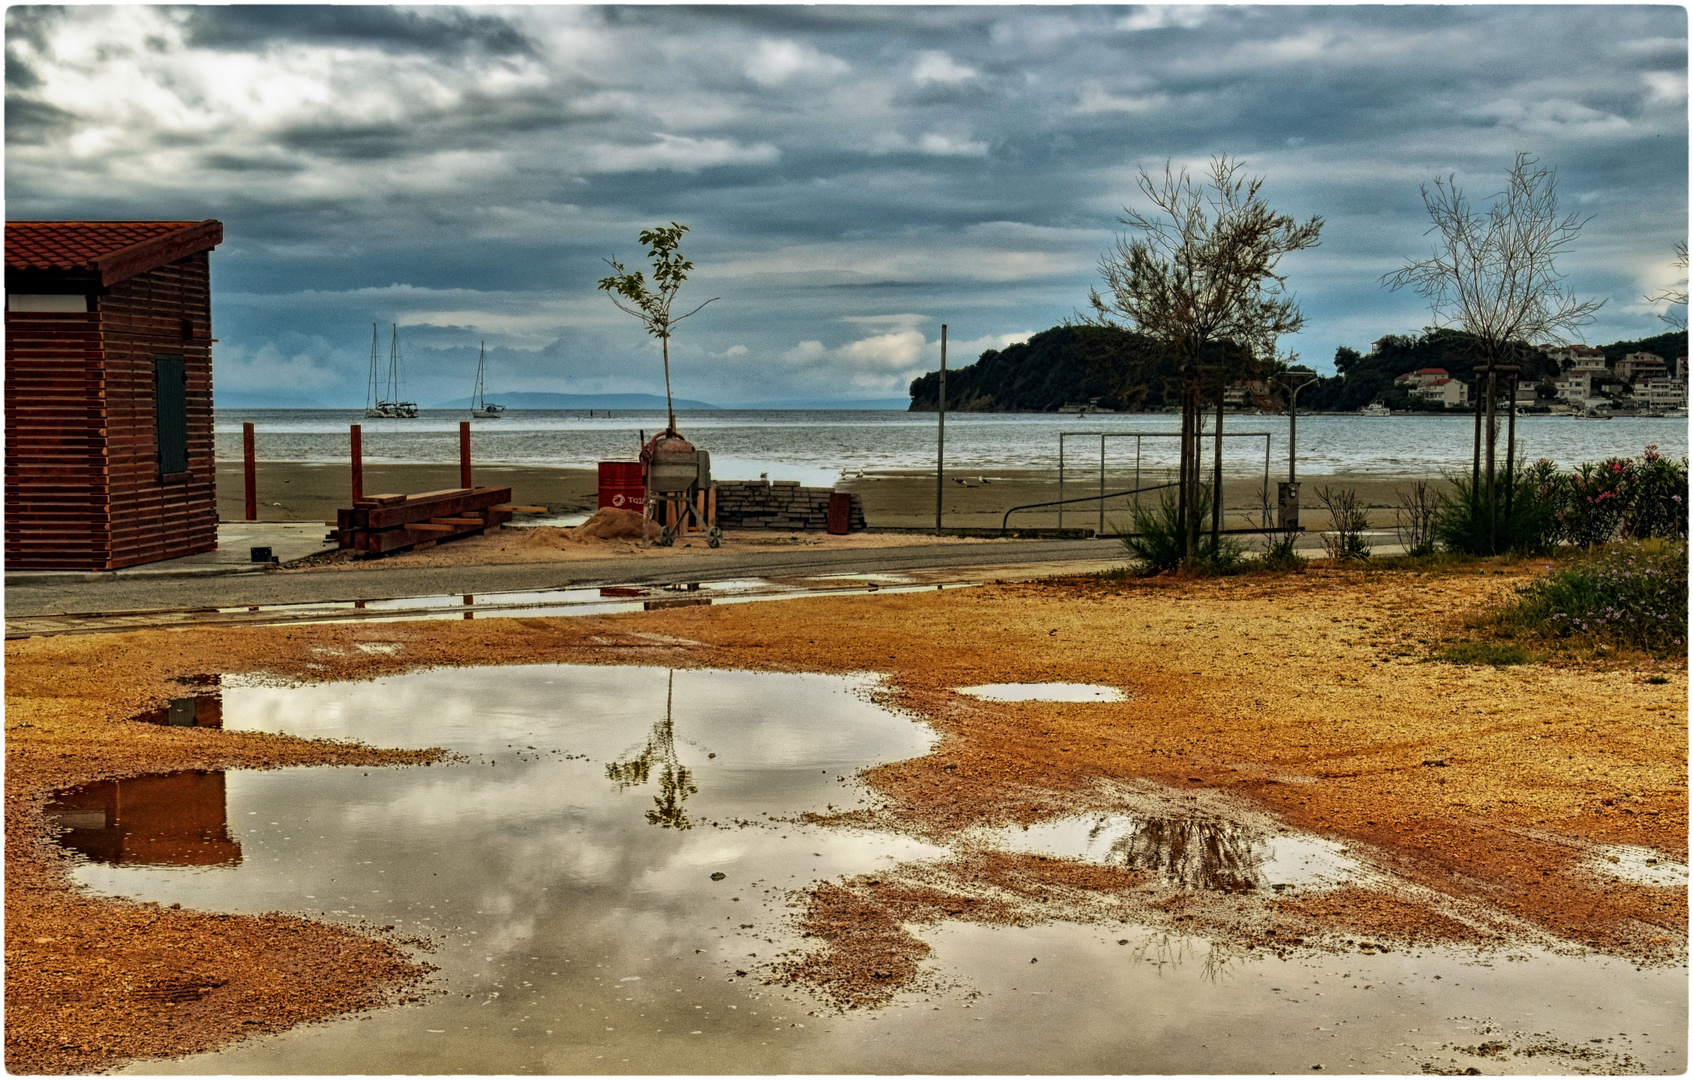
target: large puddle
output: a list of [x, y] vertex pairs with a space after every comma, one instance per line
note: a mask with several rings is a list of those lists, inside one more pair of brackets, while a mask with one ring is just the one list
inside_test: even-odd
[[[947, 850], [891, 834], [802, 824], [799, 814], [869, 805], [857, 769], [925, 752], [933, 738], [925, 726], [871, 702], [872, 677], [551, 665], [431, 671], [363, 683], [284, 687], [224, 679], [216, 717], [221, 726], [455, 750], [453, 763], [415, 768], [324, 767], [143, 777], [60, 793], [48, 811], [85, 859], [74, 875], [94, 890], [209, 910], [294, 912], [435, 939], [436, 992], [419, 1004], [308, 1026], [178, 1061], [137, 1063], [136, 1073], [1122, 1073], [1312, 1071], [1680, 1071], [1685, 1065], [1687, 972], [1522, 949], [1490, 954], [1435, 949], [1379, 955], [1251, 956], [1137, 926], [927, 927], [930, 979], [880, 1011], [840, 1013], [757, 978], [779, 953], [808, 946], [793, 927], [798, 891], [818, 882], [948, 856]], [[999, 834], [1001, 845], [1137, 866], [1195, 888], [1325, 883], [1358, 872], [1338, 846], [1273, 830], [1241, 833], [1201, 819], [1098, 816]], [[155, 722], [209, 726], [215, 710], [187, 698]]]

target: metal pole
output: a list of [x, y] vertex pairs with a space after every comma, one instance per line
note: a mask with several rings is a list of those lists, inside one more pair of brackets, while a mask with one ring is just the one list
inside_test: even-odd
[[1271, 442], [1269, 433], [1264, 433], [1266, 441], [1264, 478], [1261, 500], [1261, 528], [1269, 528], [1269, 517], [1268, 492], [1269, 487]]
[[1135, 497], [1135, 512], [1138, 519], [1141, 509], [1140, 497], [1141, 479], [1141, 461], [1142, 437], [1136, 434], [1135, 480], [1134, 486], [1136, 490]]
[[1105, 529], [1104, 500], [1106, 485], [1106, 435], [1102, 432], [1100, 436], [1100, 469], [1099, 488], [1100, 494], [1097, 536], [1103, 536]]
[[1066, 434], [1061, 432], [1059, 448], [1059, 483], [1058, 530], [1063, 530], [1063, 524], [1065, 465], [1064, 455]]
[[350, 426], [351, 468], [351, 490], [352, 500], [355, 505], [363, 500], [362, 439], [362, 429], [360, 424], [354, 424]]
[[470, 421], [460, 421], [459, 430], [460, 474], [460, 488], [472, 488]]
[[1297, 393], [1308, 383], [1302, 383], [1297, 386], [1293, 387], [1290, 394], [1289, 429], [1289, 485], [1296, 483], [1296, 439], [1297, 417]]
[[245, 509], [245, 521], [257, 521], [255, 434], [255, 428], [253, 422], [243, 422], [244, 479]]
[[947, 324], [941, 324], [941, 351], [939, 375], [937, 444], [937, 477], [935, 530], [938, 536], [941, 532], [944, 491], [944, 424], [946, 408], [946, 370]]

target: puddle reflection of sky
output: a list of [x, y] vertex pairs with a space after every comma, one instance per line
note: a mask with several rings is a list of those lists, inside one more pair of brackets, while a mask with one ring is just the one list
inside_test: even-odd
[[[1512, 1014], [1595, 1038], [1594, 1011], [1658, 1039], [1630, 1046], [1670, 1072], [1685, 1063], [1686, 972], [1635, 973], [1631, 965], [1534, 955], [1533, 965], [1560, 966], [1556, 1000], [1533, 998], [1513, 964], [1475, 967], [1452, 955], [1346, 958], [1347, 974], [1320, 1002], [1335, 958], [1221, 963], [1198, 938], [1171, 954], [1167, 938], [1136, 927], [931, 928], [933, 969], [956, 989], [905, 995], [889, 1010], [834, 1015], [803, 993], [765, 987], [757, 976], [780, 951], [807, 946], [792, 924], [797, 892], [819, 881], [946, 857], [948, 850], [898, 835], [801, 824], [798, 814], [867, 805], [856, 769], [923, 753], [933, 742], [927, 727], [869, 702], [870, 677], [552, 665], [428, 671], [367, 682], [280, 688], [226, 678], [221, 689], [224, 727], [391, 745], [444, 745], [461, 756], [447, 765], [391, 769], [348, 767], [177, 774], [62, 794], [48, 810], [90, 858], [74, 875], [96, 891], [236, 913], [282, 910], [435, 939], [436, 993], [422, 1003], [305, 1027], [174, 1062], [137, 1062], [132, 1071], [217, 1073], [1198, 1072], [1406, 1065], [1409, 1045], [1438, 1046], [1456, 1036], [1455, 1005], [1498, 1012], [1501, 992], [1519, 993]], [[1326, 854], [1282, 835], [1228, 834], [1177, 819], [1072, 819], [1006, 838], [1009, 847], [1032, 841], [1082, 857], [1146, 859], [1181, 879], [1188, 864], [1226, 875], [1300, 879]], [[1351, 1027], [1345, 1042], [1332, 1042], [1322, 1020]], [[1281, 1000], [1295, 986], [1307, 1004]]]

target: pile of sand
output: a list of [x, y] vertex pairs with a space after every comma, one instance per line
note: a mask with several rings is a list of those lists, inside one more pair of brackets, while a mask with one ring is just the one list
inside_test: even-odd
[[658, 524], [635, 512], [611, 507], [606, 507], [599, 510], [585, 522], [568, 532], [569, 539], [580, 542], [626, 539], [655, 540], [662, 529]]

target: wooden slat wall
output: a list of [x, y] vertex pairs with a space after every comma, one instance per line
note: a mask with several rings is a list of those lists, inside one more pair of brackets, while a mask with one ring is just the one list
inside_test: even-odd
[[[210, 338], [209, 253], [202, 252], [118, 283], [98, 300], [105, 345], [107, 445], [106, 449], [111, 511], [111, 568], [134, 565], [215, 549], [217, 544]], [[154, 356], [160, 354], [182, 354], [187, 371], [188, 473], [185, 478], [160, 478], [155, 410]], [[184, 319], [191, 323], [192, 338], [184, 338]]]
[[110, 562], [108, 499], [104, 449], [103, 364], [97, 313], [8, 312], [5, 317], [5, 556], [9, 569], [101, 569]]
[[[5, 549], [8, 567], [18, 569], [113, 569], [215, 549], [217, 543], [212, 408], [209, 253], [202, 252], [116, 284], [90, 314], [6, 313]], [[153, 356], [174, 353], [186, 358], [189, 474], [183, 479], [160, 479], [154, 415]], [[183, 319], [192, 322], [192, 338], [184, 338]]]

